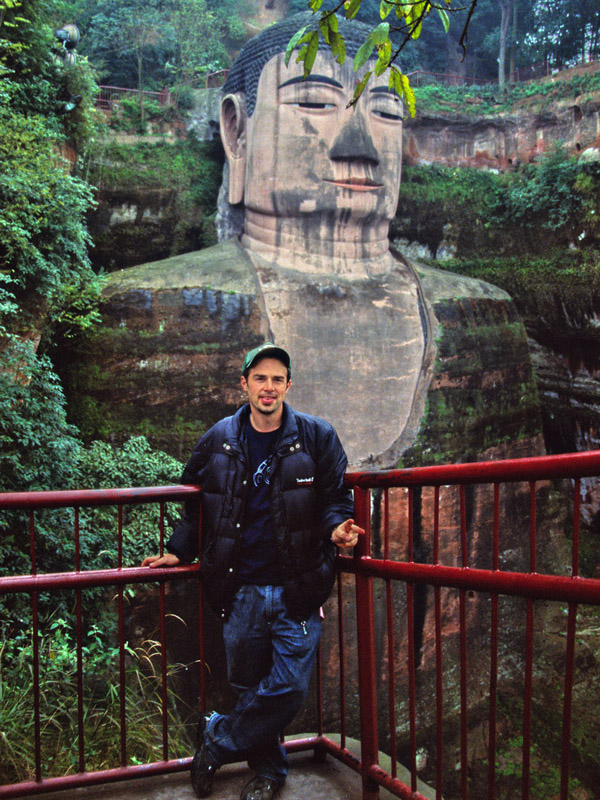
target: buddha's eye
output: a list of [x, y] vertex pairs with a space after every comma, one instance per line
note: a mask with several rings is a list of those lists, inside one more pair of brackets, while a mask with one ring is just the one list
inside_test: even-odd
[[390, 111], [379, 109], [374, 109], [373, 111], [374, 115], [382, 119], [395, 122], [401, 122], [403, 118], [402, 114], [397, 113]]
[[295, 104], [301, 108], [309, 109], [322, 110], [336, 107], [332, 103], [318, 102], [306, 101], [302, 101]]

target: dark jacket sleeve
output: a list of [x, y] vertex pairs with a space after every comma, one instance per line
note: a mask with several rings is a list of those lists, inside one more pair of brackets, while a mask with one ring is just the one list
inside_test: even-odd
[[[187, 563], [194, 561], [198, 556], [200, 507], [201, 503], [199, 495], [185, 501], [183, 517], [175, 527], [166, 545], [167, 551], [177, 556], [182, 562]], [[205, 467], [210, 454], [210, 443], [209, 432], [199, 441], [183, 471], [181, 479], [181, 484], [200, 484], [202, 471]]]
[[347, 467], [347, 458], [341, 443], [334, 428], [328, 425], [323, 433], [317, 448], [317, 490], [319, 494], [323, 532], [324, 537], [328, 539], [333, 529], [353, 515], [353, 502], [351, 490], [344, 486], [344, 477]]

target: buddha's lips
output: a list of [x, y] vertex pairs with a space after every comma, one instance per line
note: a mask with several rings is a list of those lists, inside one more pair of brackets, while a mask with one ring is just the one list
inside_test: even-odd
[[380, 189], [384, 186], [367, 178], [362, 178], [356, 177], [345, 179], [335, 180], [325, 179], [325, 182], [331, 183], [337, 186], [354, 191], [371, 191]]

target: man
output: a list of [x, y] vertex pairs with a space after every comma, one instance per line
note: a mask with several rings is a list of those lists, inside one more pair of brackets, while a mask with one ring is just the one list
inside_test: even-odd
[[[199, 722], [199, 748], [192, 763], [191, 780], [198, 797], [209, 796], [216, 771], [220, 765], [246, 759], [256, 775], [242, 790], [241, 800], [270, 800], [284, 784], [288, 770], [287, 760], [278, 735], [292, 720], [304, 702], [320, 636], [320, 605], [327, 599], [335, 578], [335, 547], [354, 547], [362, 530], [353, 522], [351, 495], [342, 485], [348, 460], [333, 427], [320, 418], [293, 411], [284, 401], [291, 385], [290, 355], [282, 348], [267, 342], [250, 351], [244, 359], [241, 385], [249, 401], [231, 417], [224, 418], [202, 437], [183, 472], [182, 482], [202, 485], [203, 547], [201, 573], [205, 595], [212, 608], [222, 616], [229, 680], [239, 694], [235, 709], [227, 716], [214, 712]], [[193, 560], [197, 554], [198, 502], [191, 502], [167, 545], [168, 554], [146, 558], [142, 564], [149, 567], [172, 566]]]

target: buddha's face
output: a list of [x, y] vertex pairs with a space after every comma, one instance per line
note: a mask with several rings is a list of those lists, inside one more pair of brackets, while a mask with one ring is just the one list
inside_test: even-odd
[[281, 218], [304, 217], [308, 220], [318, 215], [321, 225], [326, 221], [344, 225], [390, 222], [396, 209], [401, 172], [402, 126], [402, 102], [387, 90], [387, 77], [372, 78], [355, 107], [348, 107], [362, 73], [354, 73], [351, 64], [339, 66], [329, 53], [318, 53], [310, 78], [302, 80], [302, 65], [293, 63], [287, 69], [281, 53], [266, 64], [259, 80], [256, 105], [253, 115], [247, 120], [244, 186], [244, 205], [255, 212]]

